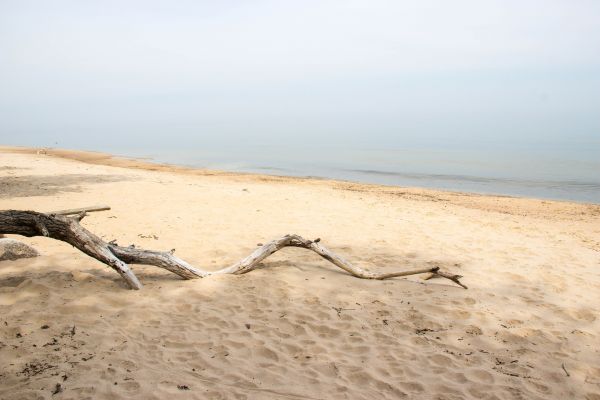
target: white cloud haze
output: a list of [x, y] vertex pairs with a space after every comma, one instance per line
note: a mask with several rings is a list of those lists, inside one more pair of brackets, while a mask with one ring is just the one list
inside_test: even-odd
[[507, 143], [585, 147], [600, 144], [600, 1], [594, 1], [386, 1], [0, 1], [0, 143], [92, 148], [102, 143], [119, 141], [125, 146], [145, 139], [149, 146], [163, 146], [172, 141], [196, 145], [251, 140], [257, 143], [284, 141], [295, 143], [315, 139], [326, 145], [401, 147], [435, 143], [442, 145], [473, 143], [484, 145]]

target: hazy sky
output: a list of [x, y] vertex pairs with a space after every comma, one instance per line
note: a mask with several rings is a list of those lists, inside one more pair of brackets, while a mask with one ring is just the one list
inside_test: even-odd
[[115, 143], [128, 147], [142, 140], [148, 147], [234, 143], [304, 143], [315, 140], [327, 147], [341, 142], [344, 146], [399, 147], [418, 145], [496, 145], [600, 146], [600, 0], [384, 1], [58, 1], [0, 0], [0, 143], [88, 148]]

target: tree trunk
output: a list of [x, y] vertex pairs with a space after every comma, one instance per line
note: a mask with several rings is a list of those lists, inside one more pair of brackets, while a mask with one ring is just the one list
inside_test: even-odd
[[387, 273], [377, 273], [365, 270], [353, 265], [320, 244], [320, 239], [308, 240], [294, 234], [281, 237], [259, 247], [247, 257], [231, 266], [215, 271], [206, 271], [199, 269], [176, 257], [173, 253], [139, 249], [133, 246], [123, 247], [112, 242], [107, 243], [83, 227], [78, 223], [86, 216], [85, 211], [73, 217], [53, 214], [47, 214], [30, 211], [8, 210], [0, 212], [0, 234], [16, 234], [24, 236], [44, 236], [69, 243], [84, 253], [108, 265], [121, 275], [131, 289], [141, 289], [142, 285], [127, 264], [140, 264], [151, 265], [163, 268], [180, 276], [185, 279], [194, 279], [219, 274], [243, 274], [255, 269], [265, 258], [285, 247], [298, 247], [311, 250], [338, 267], [358, 278], [382, 280], [395, 277], [427, 273], [451, 280], [462, 287], [468, 288], [458, 280], [463, 276], [450, 274], [442, 271], [437, 267]]

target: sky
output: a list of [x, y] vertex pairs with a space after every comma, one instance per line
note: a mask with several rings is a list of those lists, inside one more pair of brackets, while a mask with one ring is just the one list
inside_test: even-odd
[[272, 144], [387, 148], [434, 147], [496, 147], [573, 149], [600, 149], [600, 0], [531, 0], [317, 1], [61, 1], [0, 0], [0, 144], [66, 147], [70, 148], [220, 146], [231, 144]]

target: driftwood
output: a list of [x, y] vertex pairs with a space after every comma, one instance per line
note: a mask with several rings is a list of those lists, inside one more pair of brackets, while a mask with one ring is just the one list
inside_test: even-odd
[[16, 234], [24, 236], [44, 236], [69, 243], [84, 253], [106, 264], [118, 272], [131, 289], [141, 289], [142, 285], [127, 264], [140, 264], [151, 265], [163, 268], [186, 279], [193, 279], [220, 274], [242, 274], [253, 270], [267, 257], [285, 247], [298, 247], [311, 250], [343, 270], [358, 278], [382, 280], [395, 277], [429, 273], [434, 276], [448, 279], [466, 289], [467, 287], [459, 281], [462, 276], [441, 271], [438, 267], [427, 268], [405, 271], [382, 273], [371, 272], [355, 266], [329, 250], [320, 244], [320, 239], [308, 240], [296, 235], [287, 235], [262, 245], [244, 259], [228, 267], [215, 271], [207, 271], [199, 269], [178, 258], [173, 253], [139, 249], [133, 246], [126, 247], [120, 246], [113, 242], [107, 243], [80, 225], [80, 221], [85, 217], [86, 213], [82, 212], [75, 216], [70, 217], [54, 214], [47, 214], [31, 211], [8, 210], [0, 212], [0, 234]]
[[110, 206], [102, 205], [95, 205], [97, 206], [93, 206], [78, 208], [70, 209], [54, 211], [48, 213], [46, 214], [65, 215], [70, 215], [79, 214], [83, 212], [88, 213], [88, 212], [92, 212], [110, 210]]

